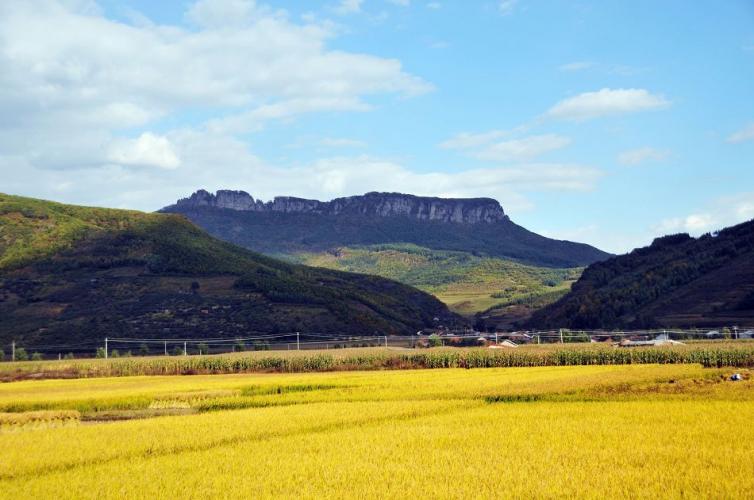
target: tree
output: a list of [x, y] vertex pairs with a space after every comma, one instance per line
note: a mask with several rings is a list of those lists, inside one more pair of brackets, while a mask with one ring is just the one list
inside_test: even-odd
[[209, 348], [208, 344], [204, 343], [199, 343], [197, 346], [197, 348], [199, 352], [200, 355], [209, 353]]
[[104, 348], [105, 347], [100, 347], [98, 348], [97, 349], [95, 355], [96, 358], [105, 358], [106, 356], [106, 352]]
[[438, 335], [437, 334], [433, 334], [429, 336], [429, 346], [432, 347], [439, 347], [443, 345], [442, 341]]
[[0, 350], [0, 362], [4, 361], [5, 359], [5, 353], [1, 348]]
[[63, 356], [63, 359], [70, 360], [74, 359], [74, 354], [73, 352], [69, 352]]
[[242, 352], [246, 350], [246, 346], [244, 342], [241, 340], [237, 340], [233, 347], [233, 351], [236, 352]]
[[27, 361], [29, 358], [28, 354], [24, 348], [17, 348], [15, 352], [15, 360], [18, 361]]
[[139, 345], [138, 354], [141, 356], [145, 356], [149, 355], [149, 348], [147, 344], [143, 343]]
[[176, 356], [183, 355], [184, 353], [184, 352], [183, 348], [179, 346], [175, 346], [172, 351], [172, 354]]
[[31, 357], [31, 360], [34, 361], [41, 361], [43, 358], [42, 354], [38, 352], [34, 352]]
[[112, 349], [109, 357], [116, 358], [120, 357], [120, 354], [118, 350], [116, 349]]

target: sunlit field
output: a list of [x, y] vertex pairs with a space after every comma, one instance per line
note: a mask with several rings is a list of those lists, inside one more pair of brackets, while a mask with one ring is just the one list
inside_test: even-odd
[[[578, 366], [311, 373], [127, 377], [61, 380], [31, 380], [0, 384], [0, 498], [205, 498], [209, 496], [245, 498], [276, 497], [334, 498], [437, 497], [679, 497], [750, 498], [754, 493], [754, 386], [749, 369], [714, 369], [685, 365]], [[732, 372], [740, 373], [744, 380], [730, 381]]]

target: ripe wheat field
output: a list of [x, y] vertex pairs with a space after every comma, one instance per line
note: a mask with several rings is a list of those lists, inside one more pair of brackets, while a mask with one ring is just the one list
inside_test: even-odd
[[738, 370], [746, 380], [730, 382], [731, 368], [704, 368], [694, 364], [648, 365], [456, 369], [174, 376], [136, 376], [59, 380], [30, 380], [0, 384], [0, 498], [502, 498], [509, 497], [754, 498], [754, 382], [748, 369]]

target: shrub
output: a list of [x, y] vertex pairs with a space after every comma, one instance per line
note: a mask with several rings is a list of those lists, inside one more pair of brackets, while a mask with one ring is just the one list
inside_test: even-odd
[[183, 348], [179, 346], [175, 346], [172, 350], [172, 355], [177, 356], [183, 355], [184, 353], [184, 352]]
[[17, 348], [15, 352], [15, 360], [18, 361], [27, 361], [29, 358], [28, 354], [24, 348]]
[[73, 353], [71, 351], [63, 356], [63, 359], [70, 360], [75, 359], [75, 357]]
[[143, 343], [139, 346], [138, 353], [141, 356], [146, 356], [150, 353], [148, 345], [145, 343]]
[[209, 348], [208, 344], [204, 343], [201, 343], [197, 345], [197, 348], [200, 355], [209, 353]]
[[98, 347], [100, 348], [97, 348], [95, 355], [96, 358], [105, 358], [106, 356], [106, 352], [104, 348], [102, 347]]
[[121, 357], [120, 356], [120, 354], [118, 350], [116, 349], [112, 349], [110, 353], [110, 357], [115, 358]]
[[433, 334], [429, 336], [429, 347], [439, 347], [443, 345], [442, 341], [438, 335], [437, 334]]
[[34, 361], [41, 361], [43, 358], [42, 354], [39, 352], [34, 352], [31, 357], [31, 360]]

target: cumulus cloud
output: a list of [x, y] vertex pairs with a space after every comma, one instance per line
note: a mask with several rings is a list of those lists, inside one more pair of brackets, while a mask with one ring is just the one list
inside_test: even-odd
[[576, 121], [582, 121], [605, 116], [663, 109], [669, 106], [670, 102], [661, 96], [653, 94], [644, 89], [616, 89], [604, 88], [598, 91], [583, 93], [559, 102], [547, 111], [546, 116], [557, 119]]
[[751, 123], [746, 126], [740, 130], [730, 135], [726, 140], [730, 143], [739, 143], [749, 141], [754, 141], [754, 123]]
[[181, 162], [175, 151], [173, 146], [169, 140], [165, 137], [158, 136], [151, 133], [144, 133], [134, 140], [122, 139], [114, 141], [109, 150], [108, 159], [112, 162], [122, 165], [144, 166], [171, 169], [177, 168]]
[[327, 137], [320, 140], [320, 145], [329, 148], [362, 148], [368, 145], [363, 141], [353, 139], [345, 138], [335, 138]]
[[724, 197], [714, 201], [704, 208], [688, 215], [664, 219], [653, 228], [658, 235], [681, 232], [685, 232], [696, 235], [717, 230], [753, 219], [754, 215], [754, 193], [741, 193], [736, 195]]
[[295, 117], [299, 114], [326, 111], [361, 111], [369, 109], [368, 96], [389, 94], [411, 96], [430, 91], [432, 85], [404, 71], [399, 60], [327, 49], [327, 42], [336, 34], [325, 24], [296, 24], [284, 14], [247, 0], [205, 0], [192, 4], [185, 15], [199, 27], [193, 31], [178, 26], [130, 25], [105, 18], [98, 10], [86, 7], [86, 3], [52, 0], [0, 1], [0, 39], [4, 40], [0, 60], [0, 145], [4, 154], [17, 154], [29, 149], [18, 142], [18, 136], [33, 138], [37, 155], [28, 159], [43, 158], [67, 136], [73, 143], [90, 134], [98, 137], [97, 152], [92, 158], [102, 157], [102, 147], [125, 129], [144, 128], [157, 121], [191, 107], [226, 116], [229, 123], [222, 125], [235, 132], [260, 127], [266, 120]]
[[498, 10], [501, 15], [506, 16], [512, 14], [519, 0], [500, 0], [498, 4]]
[[462, 132], [439, 144], [439, 146], [444, 149], [466, 149], [481, 146], [500, 138], [510, 135], [510, 132], [502, 130], [492, 130], [487, 132], [477, 133]]
[[670, 152], [666, 150], [661, 150], [650, 147], [645, 147], [621, 152], [618, 156], [618, 162], [624, 165], [638, 165], [642, 163], [656, 161], [662, 161], [670, 157]]
[[363, 0], [341, 0], [339, 4], [334, 8], [335, 12], [341, 15], [346, 15], [361, 12], [361, 5], [363, 2]]
[[562, 71], [571, 72], [584, 70], [592, 67], [595, 65], [591, 62], [587, 61], [576, 61], [571, 63], [563, 64], [558, 68]]
[[546, 134], [542, 135], [537, 135], [490, 144], [472, 155], [479, 159], [491, 161], [507, 162], [512, 161], [523, 161], [533, 159], [549, 152], [565, 147], [572, 142], [569, 138], [555, 134]]

